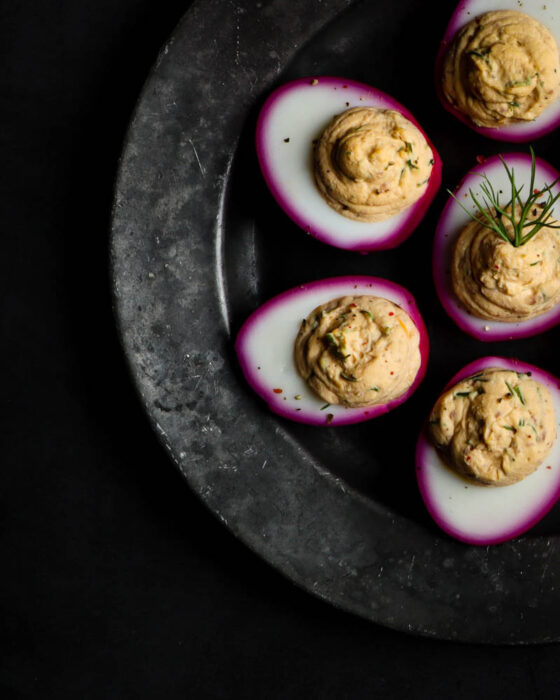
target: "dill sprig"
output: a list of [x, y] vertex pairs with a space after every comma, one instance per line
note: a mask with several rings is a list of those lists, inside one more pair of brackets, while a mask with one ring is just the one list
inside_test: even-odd
[[[511, 194], [508, 204], [502, 205], [500, 201], [500, 192], [497, 192], [486, 174], [479, 174], [483, 181], [480, 187], [482, 194], [479, 200], [469, 187], [469, 194], [479, 213], [471, 213], [449, 189], [448, 192], [468, 215], [472, 219], [494, 232], [507, 242], [516, 247], [524, 245], [543, 227], [556, 229], [560, 229], [560, 226], [549, 223], [552, 216], [552, 208], [560, 196], [560, 192], [553, 194], [552, 189], [560, 180], [560, 176], [550, 184], [546, 184], [539, 190], [535, 190], [536, 162], [534, 150], [530, 146], [531, 160], [531, 170], [529, 188], [529, 195], [524, 204], [521, 198], [521, 192], [524, 186], [518, 187], [516, 183], [514, 169], [509, 167], [501, 154], [499, 157], [504, 167], [511, 186]], [[535, 217], [535, 209], [541, 213], [535, 218], [528, 221], [528, 217], [532, 210]], [[510, 222], [513, 232], [513, 239], [506, 226], [506, 220]]]

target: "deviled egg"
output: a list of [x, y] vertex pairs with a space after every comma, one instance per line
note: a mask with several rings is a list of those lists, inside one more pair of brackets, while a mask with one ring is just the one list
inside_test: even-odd
[[555, 201], [560, 195], [559, 174], [552, 166], [533, 154], [512, 153], [481, 160], [465, 177], [451, 196], [443, 210], [436, 229], [433, 250], [433, 273], [436, 290], [443, 307], [458, 326], [479, 340], [488, 341], [528, 337], [542, 332], [560, 321], [560, 224], [555, 217]]
[[332, 246], [361, 252], [394, 247], [411, 234], [426, 212], [441, 183], [441, 161], [435, 149], [412, 115], [390, 96], [365, 84], [333, 77], [302, 78], [281, 86], [268, 97], [259, 115], [256, 133], [256, 148], [261, 169], [266, 182], [277, 202], [294, 222], [311, 235]]
[[416, 390], [425, 373], [429, 348], [427, 332], [413, 297], [406, 289], [390, 281], [370, 276], [348, 276], [317, 281], [294, 288], [271, 299], [254, 312], [241, 327], [235, 343], [235, 348], [244, 375], [250, 385], [275, 413], [299, 422], [317, 425], [341, 425], [369, 420], [400, 405]]
[[544, 370], [516, 360], [497, 357], [485, 357], [469, 364], [452, 378], [435, 405], [419, 438], [416, 453], [416, 470], [421, 495], [430, 514], [443, 530], [454, 537], [468, 543], [482, 545], [493, 544], [513, 538], [533, 526], [549, 511], [560, 495], [560, 444], [557, 438], [557, 425], [560, 414], [560, 382]]
[[436, 61], [436, 87], [443, 107], [476, 131], [490, 138], [518, 142], [533, 140], [555, 129], [560, 123], [560, 102], [558, 98], [560, 75], [560, 16], [554, 4], [525, 0], [521, 3], [511, 0], [496, 0], [489, 9], [485, 0], [461, 0], [453, 14], [444, 35]]

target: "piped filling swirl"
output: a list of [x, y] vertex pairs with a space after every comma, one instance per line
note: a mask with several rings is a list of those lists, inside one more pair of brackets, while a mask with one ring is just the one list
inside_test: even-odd
[[500, 10], [486, 13], [475, 18], [460, 30], [443, 60], [442, 87], [445, 97], [453, 106], [472, 120], [477, 126], [494, 127], [536, 119], [558, 96], [560, 73], [560, 63], [558, 49], [554, 37], [542, 23], [523, 13], [511, 10]]
[[344, 216], [360, 221], [378, 221], [392, 217], [418, 200], [426, 191], [434, 162], [432, 151], [423, 135], [410, 121], [394, 110], [371, 108], [352, 108], [335, 117], [324, 131], [314, 147], [314, 171], [317, 187], [324, 198], [331, 207]]
[[391, 301], [380, 297], [362, 295], [344, 297], [332, 300], [314, 309], [302, 323], [294, 345], [294, 359], [297, 370], [313, 391], [327, 403], [354, 407], [378, 405], [399, 397], [412, 385], [420, 367], [419, 332], [408, 314]]
[[536, 470], [550, 451], [556, 439], [556, 419], [551, 397], [546, 387], [527, 374], [490, 367], [458, 383], [444, 393], [438, 400], [429, 418], [429, 431], [433, 442], [442, 452], [446, 461], [456, 472], [483, 485], [498, 486], [511, 484], [521, 480]]

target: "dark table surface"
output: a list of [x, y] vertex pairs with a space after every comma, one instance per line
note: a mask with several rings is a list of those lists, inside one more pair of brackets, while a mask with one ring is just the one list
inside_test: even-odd
[[165, 454], [141, 410], [123, 359], [113, 321], [107, 261], [112, 187], [123, 136], [138, 93], [159, 49], [190, 3], [169, 0], [59, 0], [53, 4], [38, 0], [0, 1], [1, 156], [0, 239], [3, 378], [0, 513], [0, 697], [5, 698], [368, 698], [560, 698], [559, 645], [511, 648], [458, 645], [407, 636], [344, 614], [300, 591], [246, 549], [193, 496]]

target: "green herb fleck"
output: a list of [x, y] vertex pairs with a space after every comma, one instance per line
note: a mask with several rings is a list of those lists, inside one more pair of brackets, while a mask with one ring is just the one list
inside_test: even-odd
[[515, 81], [508, 81], [505, 83], [505, 87], [508, 88], [512, 88], [528, 86], [531, 84], [532, 80], [537, 74], [536, 72], [534, 75], [527, 78], [523, 80]]
[[338, 348], [338, 342], [332, 333], [326, 333], [324, 337], [326, 341], [330, 348], [331, 347]]
[[478, 57], [482, 59], [489, 65], [490, 63], [489, 59], [489, 55], [491, 47], [468, 51], [466, 55], [470, 56], [474, 56]]
[[517, 433], [517, 429], [513, 426], [502, 425], [503, 428], [507, 430], [515, 433], [516, 431]]
[[514, 390], [523, 405], [527, 404], [526, 403], [520, 387], [519, 386], [515, 386], [517, 387], [514, 387]]
[[321, 407], [320, 410], [322, 411], [329, 407], [330, 407], [331, 404], [329, 403], [327, 403]]

